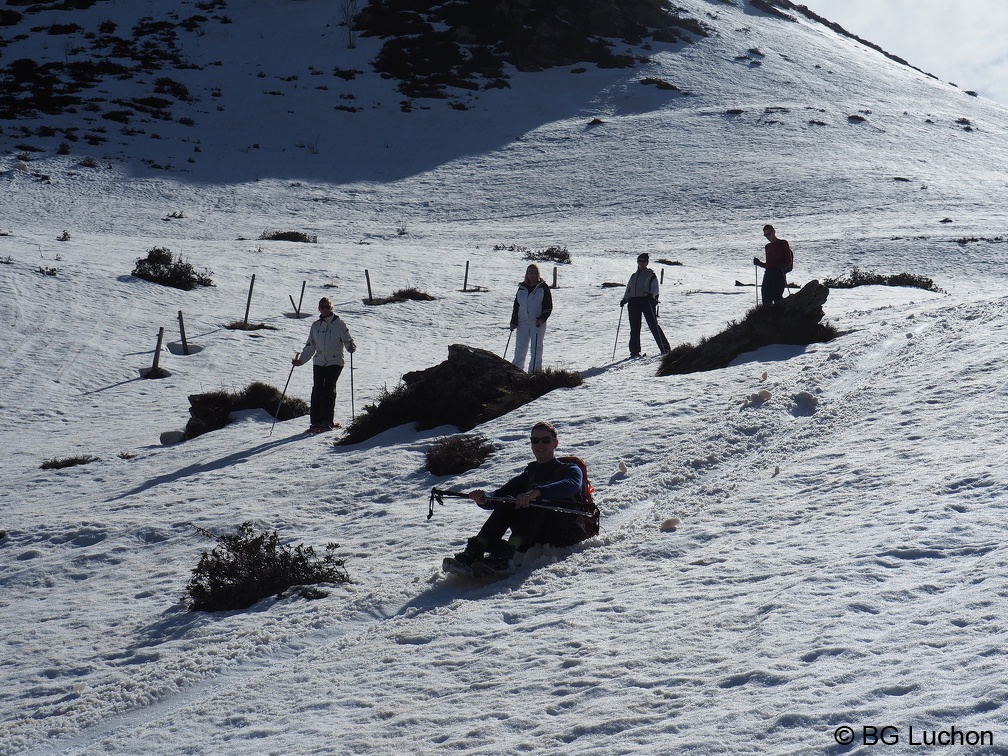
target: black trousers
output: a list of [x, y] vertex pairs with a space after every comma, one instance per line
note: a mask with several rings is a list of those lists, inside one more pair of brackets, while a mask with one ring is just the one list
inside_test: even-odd
[[313, 365], [314, 381], [311, 398], [311, 404], [310, 417], [312, 426], [331, 426], [334, 422], [334, 415], [337, 381], [343, 369], [343, 365], [333, 365], [325, 366]]
[[627, 305], [631, 333], [629, 345], [630, 355], [639, 355], [641, 351], [640, 339], [642, 316], [646, 321], [651, 332], [661, 353], [664, 354], [670, 350], [669, 344], [657, 321], [654, 301], [648, 297], [633, 297], [628, 300]]
[[510, 527], [517, 550], [524, 551], [536, 544], [546, 544], [558, 547], [565, 547], [578, 543], [587, 537], [577, 522], [578, 516], [554, 511], [538, 507], [531, 507], [519, 509], [512, 503], [502, 503], [497, 505], [479, 532], [477, 538], [491, 546], [501, 540]]
[[763, 303], [767, 304], [771, 304], [782, 300], [784, 291], [786, 286], [786, 278], [784, 273], [781, 268], [777, 267], [766, 268], [761, 287], [761, 291]]

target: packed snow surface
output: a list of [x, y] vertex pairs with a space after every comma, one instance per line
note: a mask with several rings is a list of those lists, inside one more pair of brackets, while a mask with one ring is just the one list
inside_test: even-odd
[[[4, 124], [0, 265], [1, 614], [0, 754], [189, 753], [580, 753], [759, 754], [874, 753], [867, 728], [897, 727], [901, 745], [954, 730], [985, 741], [961, 753], [1008, 753], [1008, 545], [1006, 242], [1008, 113], [800, 17], [792, 23], [735, 3], [678, 2], [717, 31], [691, 45], [655, 46], [638, 69], [514, 73], [509, 90], [484, 92], [463, 112], [436, 100], [402, 113], [393, 83], [371, 75], [354, 81], [362, 112], [335, 111], [314, 88], [293, 89], [273, 110], [226, 102], [235, 119], [200, 131], [201, 149], [188, 164], [177, 140], [117, 137], [93, 152], [98, 168], [77, 165], [88, 147], [16, 165], [14, 129]], [[282, 388], [311, 323], [292, 308], [305, 280], [304, 312], [329, 295], [360, 347], [340, 381], [336, 420], [345, 424], [407, 372], [440, 363], [454, 342], [504, 353], [513, 294], [527, 263], [513, 245], [568, 247], [573, 264], [559, 266], [544, 363], [583, 374], [583, 386], [559, 391], [478, 428], [498, 451], [476, 471], [440, 479], [423, 470], [426, 447], [457, 429], [398, 427], [358, 446], [334, 446], [335, 434], [306, 436], [307, 417], [275, 424], [266, 412], [244, 412], [224, 429], [167, 447], [158, 438], [186, 424], [189, 395], [263, 381]], [[661, 324], [673, 345], [715, 334], [750, 309], [766, 221], [795, 248], [794, 283], [862, 270], [930, 276], [942, 292], [874, 286], [832, 290], [824, 311], [843, 335], [828, 344], [761, 348], [719, 371], [660, 379], [646, 327], [646, 360], [628, 361], [620, 288], [645, 250], [662, 276]], [[459, 550], [486, 513], [454, 498], [426, 519], [430, 487], [496, 488], [529, 461], [528, 429], [543, 418], [559, 427], [561, 450], [586, 459], [603, 517], [601, 535], [569, 550], [533, 549], [514, 576], [488, 586], [441, 574], [440, 559]], [[184, 588], [202, 552], [244, 521], [317, 549], [335, 541], [353, 581], [312, 602], [291, 593], [234, 613], [190, 613]], [[305, 34], [322, 2], [288, 3], [295, 35], [256, 2], [205, 40], [207, 61], [265, 36], [290, 54], [259, 61], [277, 75], [313, 62]], [[215, 286], [182, 292], [131, 277], [136, 259], [162, 245], [210, 270]], [[437, 300], [367, 307], [366, 270], [376, 296], [414, 285]], [[364, 39], [355, 51], [333, 44], [330, 64], [363, 67], [378, 42]], [[317, 234], [318, 244], [256, 240], [265, 228]], [[229, 331], [223, 325], [243, 318], [253, 274], [250, 318], [275, 330]], [[166, 379], [145, 381], [161, 326]], [[295, 369], [287, 393], [308, 399], [311, 368]], [[98, 458], [87, 465], [42, 471], [43, 461], [80, 455]], [[108, 14], [143, 13], [143, 3], [109, 5]], [[683, 93], [640, 84], [647, 76], [673, 82]], [[177, 313], [195, 350], [182, 355]], [[143, 157], [175, 164], [173, 172], [147, 169]], [[240, 91], [251, 74], [241, 70], [223, 93]]]

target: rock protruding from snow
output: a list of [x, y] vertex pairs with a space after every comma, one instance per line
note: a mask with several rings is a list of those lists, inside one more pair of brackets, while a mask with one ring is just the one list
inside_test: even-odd
[[582, 381], [578, 373], [549, 370], [529, 374], [491, 352], [461, 344], [452, 344], [448, 350], [448, 360], [429, 368], [405, 373], [402, 378], [403, 385], [381, 399], [379, 404], [369, 408], [367, 414], [358, 418], [341, 440], [341, 444], [357, 443], [389, 428], [413, 421], [420, 430], [444, 425], [453, 425], [466, 432], [481, 423], [501, 416], [533, 400], [555, 388], [580, 385]]
[[829, 288], [815, 280], [805, 285], [800, 291], [774, 304], [758, 306], [752, 309], [742, 321], [731, 323], [726, 330], [696, 345], [685, 344], [675, 347], [663, 359], [657, 375], [663, 376], [713, 370], [726, 367], [741, 354], [774, 344], [806, 344], [828, 341], [837, 336], [837, 330], [820, 322], [824, 316], [823, 306], [829, 294]]

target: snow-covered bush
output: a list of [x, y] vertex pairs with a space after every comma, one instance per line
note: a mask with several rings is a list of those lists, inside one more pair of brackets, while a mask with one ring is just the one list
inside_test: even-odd
[[306, 415], [309, 410], [308, 404], [300, 398], [281, 395], [281, 391], [263, 382], [253, 382], [240, 392], [220, 391], [189, 395], [191, 417], [185, 428], [186, 438], [192, 438], [222, 428], [230, 422], [232, 413], [252, 409], [263, 409], [278, 420], [287, 420]]
[[138, 259], [132, 275], [145, 280], [184, 290], [190, 290], [197, 286], [214, 286], [213, 282], [210, 277], [211, 271], [206, 269], [201, 273], [197, 273], [190, 262], [181, 258], [174, 258], [170, 249], [161, 247], [154, 247], [148, 251], [148, 257]]
[[494, 447], [482, 434], [470, 435], [458, 435], [441, 438], [426, 450], [425, 467], [431, 474], [439, 476], [459, 474], [478, 467], [495, 451]]
[[376, 297], [369, 299], [364, 297], [363, 302], [369, 305], [378, 305], [408, 301], [434, 301], [435, 297], [415, 287], [410, 287], [398, 290], [388, 297]]
[[293, 231], [278, 231], [264, 230], [258, 238], [258, 240], [280, 241], [286, 241], [306, 243], [317, 243], [318, 239], [317, 235], [310, 235], [303, 232]]
[[97, 460], [97, 458], [89, 455], [78, 456], [62, 458], [56, 458], [45, 461], [40, 465], [40, 469], [46, 470], [51, 469], [62, 469], [67, 467], [88, 464]]
[[338, 444], [345, 445], [358, 443], [391, 428], [413, 422], [420, 429], [434, 428], [442, 425], [453, 425], [465, 432], [486, 421], [503, 415], [536, 399], [554, 389], [579, 386], [584, 382], [579, 373], [565, 370], [547, 369], [529, 374], [494, 354], [462, 345], [452, 345], [449, 349], [449, 359], [437, 366], [405, 375], [402, 382], [392, 390], [382, 389], [375, 403], [366, 405], [349, 426]]
[[[336, 558], [337, 543], [327, 544], [324, 557], [316, 556], [313, 547], [281, 545], [277, 532], [256, 534], [251, 522], [244, 522], [236, 534], [220, 536], [214, 549], [203, 553], [187, 586], [191, 611], [221, 611], [243, 609], [268, 596], [280, 594], [292, 586], [304, 586], [322, 583], [346, 583], [351, 581], [344, 567], [345, 560]], [[328, 594], [318, 590], [306, 591], [301, 592], [307, 598], [322, 598]]]
[[843, 289], [866, 285], [880, 285], [918, 288], [938, 293], [944, 293], [942, 289], [936, 286], [931, 278], [916, 274], [906, 273], [887, 275], [862, 270], [854, 267], [849, 275], [824, 279], [822, 283], [830, 288], [839, 288]]

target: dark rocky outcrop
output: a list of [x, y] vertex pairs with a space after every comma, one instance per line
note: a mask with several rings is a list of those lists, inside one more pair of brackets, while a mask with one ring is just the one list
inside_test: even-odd
[[829, 341], [839, 334], [834, 327], [820, 322], [824, 316], [823, 306], [829, 294], [829, 288], [817, 281], [811, 281], [796, 293], [773, 305], [760, 305], [752, 309], [742, 321], [730, 323], [726, 330], [712, 337], [704, 339], [696, 345], [684, 344], [674, 348], [663, 359], [657, 375], [663, 376], [713, 370], [726, 367], [741, 354], [774, 344], [806, 344]]
[[388, 429], [411, 422], [420, 430], [451, 424], [465, 432], [485, 421], [501, 416], [533, 400], [555, 388], [581, 385], [581, 375], [565, 371], [551, 370], [528, 374], [493, 353], [461, 344], [454, 344], [449, 347], [447, 360], [433, 367], [405, 374], [400, 385], [392, 391], [386, 391], [375, 404], [368, 405], [349, 427], [340, 444], [357, 443]]

